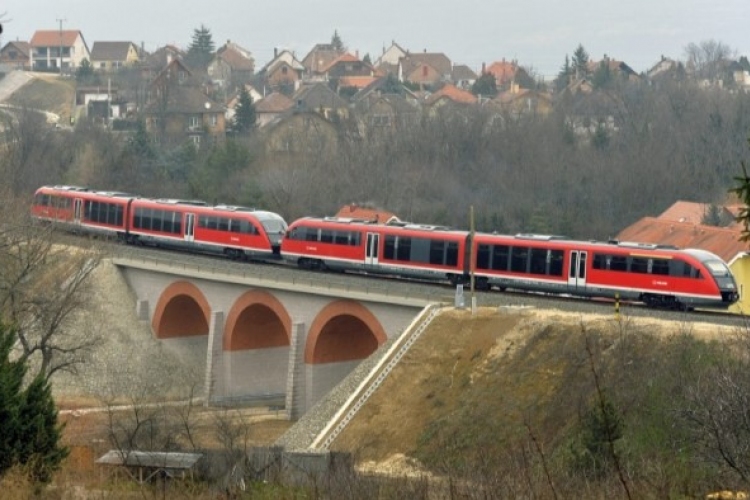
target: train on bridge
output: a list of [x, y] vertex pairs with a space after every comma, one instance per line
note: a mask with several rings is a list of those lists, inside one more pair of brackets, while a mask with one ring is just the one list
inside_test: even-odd
[[686, 310], [697, 308], [727, 308], [739, 299], [736, 282], [725, 262], [711, 252], [640, 243], [579, 241], [557, 236], [529, 234], [507, 235], [476, 233], [439, 226], [414, 224], [399, 221], [384, 223], [356, 219], [305, 217], [288, 224], [280, 215], [267, 211], [228, 205], [211, 206], [201, 201], [145, 198], [124, 193], [99, 191], [69, 186], [44, 186], [37, 190], [31, 209], [32, 216], [41, 221], [58, 223], [72, 231], [118, 238], [124, 242], [223, 255], [237, 259], [250, 259], [292, 264], [304, 268], [386, 275], [468, 285], [473, 281], [478, 289], [533, 291], [589, 298], [616, 298], [641, 302], [652, 307]]

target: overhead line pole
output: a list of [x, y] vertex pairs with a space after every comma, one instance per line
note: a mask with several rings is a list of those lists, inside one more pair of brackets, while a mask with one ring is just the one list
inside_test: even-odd
[[60, 40], [59, 49], [59, 56], [60, 60], [59, 67], [59, 72], [62, 76], [63, 68], [63, 36], [62, 23], [68, 21], [65, 19], [57, 18], [59, 25], [59, 36]]

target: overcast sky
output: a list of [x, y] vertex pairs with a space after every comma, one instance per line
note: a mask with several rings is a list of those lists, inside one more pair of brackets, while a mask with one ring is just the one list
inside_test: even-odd
[[394, 40], [403, 48], [413, 51], [443, 52], [455, 63], [466, 64], [478, 72], [483, 62], [514, 59], [545, 77], [554, 76], [580, 42], [594, 60], [605, 55], [627, 62], [637, 73], [649, 69], [662, 56], [683, 60], [686, 44], [712, 39], [722, 42], [742, 55], [750, 55], [750, 0], [462, 0], [449, 2], [444, 0], [376, 0], [368, 3], [357, 0], [288, 0], [266, 1], [238, 0], [130, 0], [126, 1], [94, 0], [0, 0], [0, 13], [3, 24], [2, 45], [11, 40], [29, 40], [37, 29], [59, 29], [61, 18], [63, 29], [80, 29], [90, 49], [94, 41], [133, 41], [151, 51], [169, 42], [187, 49], [194, 30], [202, 24], [209, 28], [217, 47], [229, 39], [253, 52], [258, 69], [272, 57], [274, 47], [290, 48], [301, 60], [316, 43], [327, 43], [336, 29], [351, 52], [369, 53], [373, 60]]

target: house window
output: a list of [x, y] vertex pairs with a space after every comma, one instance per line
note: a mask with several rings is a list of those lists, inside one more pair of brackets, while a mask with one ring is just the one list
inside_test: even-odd
[[194, 115], [189, 117], [188, 125], [190, 130], [195, 130], [199, 128], [200, 126], [200, 116]]
[[282, 75], [286, 75], [288, 71], [288, 68], [285, 66], [281, 68], [281, 71]]
[[186, 79], [186, 72], [181, 70], [178, 73], [178, 78], [179, 82], [184, 82]]
[[216, 127], [218, 122], [218, 118], [217, 115], [211, 115], [210, 119], [210, 123], [212, 127]]
[[191, 139], [193, 143], [196, 147], [198, 147], [200, 146], [201, 138], [200, 136], [191, 136]]

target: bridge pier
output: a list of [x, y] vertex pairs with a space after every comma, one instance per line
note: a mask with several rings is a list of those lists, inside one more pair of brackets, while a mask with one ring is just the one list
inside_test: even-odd
[[223, 372], [223, 361], [224, 313], [223, 311], [214, 311], [211, 315], [209, 326], [209, 332], [208, 345], [206, 357], [206, 368], [204, 392], [205, 396], [204, 406], [209, 406], [216, 398], [218, 394], [223, 396], [226, 392], [224, 385], [224, 381], [222, 377], [214, 377], [214, 370], [218, 370], [219, 374]]

